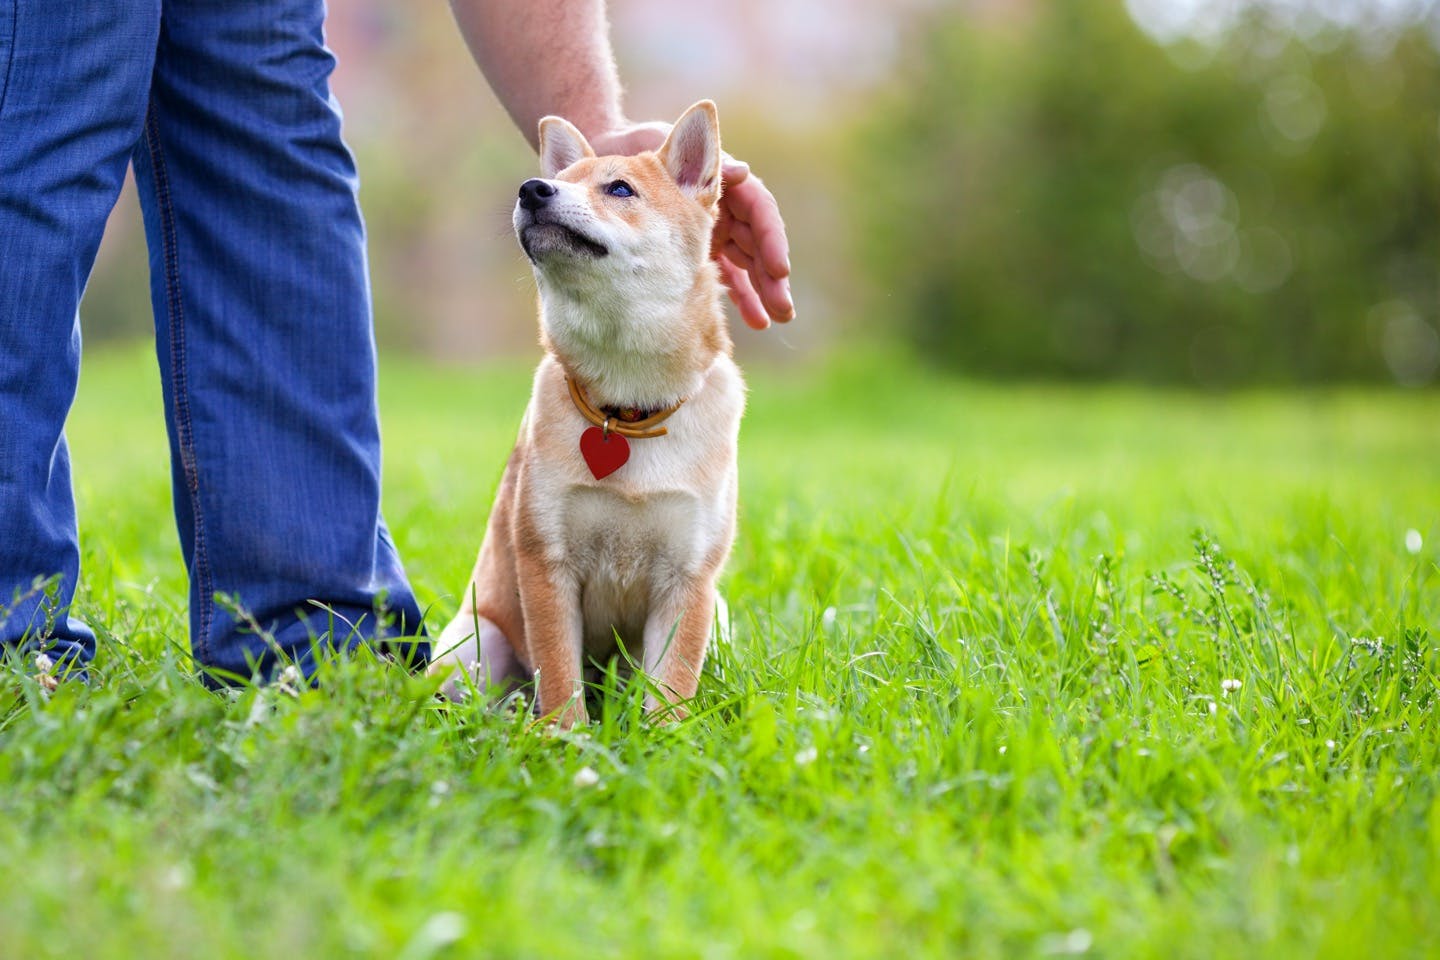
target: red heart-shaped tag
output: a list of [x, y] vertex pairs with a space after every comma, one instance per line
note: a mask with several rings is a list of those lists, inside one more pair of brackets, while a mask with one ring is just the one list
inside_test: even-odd
[[580, 439], [580, 451], [594, 477], [599, 480], [613, 473], [627, 462], [630, 454], [628, 440], [623, 436], [612, 433], [607, 437], [601, 428], [592, 426], [583, 433]]

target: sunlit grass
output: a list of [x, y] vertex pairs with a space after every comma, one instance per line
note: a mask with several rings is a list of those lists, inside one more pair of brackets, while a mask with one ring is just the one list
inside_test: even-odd
[[[185, 663], [184, 582], [169, 516], [168, 478], [153, 361], [132, 351], [90, 359], [72, 429], [88, 572], [80, 608], [105, 634], [92, 688], [65, 686], [49, 699], [28, 679], [0, 685], [1, 956], [1016, 956], [1421, 956], [1440, 948], [1440, 733], [1436, 726], [1440, 621], [1440, 400], [1431, 394], [1282, 393], [1233, 396], [963, 385], [928, 378], [892, 358], [832, 363], [824, 372], [755, 371], [742, 446], [742, 524], [726, 582], [736, 637], [712, 658], [694, 718], [670, 730], [647, 726], [635, 686], [609, 689], [589, 730], [546, 737], [511, 709], [436, 705], [429, 683], [368, 659], [330, 667], [320, 692], [206, 693]], [[383, 373], [388, 517], [435, 626], [453, 610], [529, 387], [525, 365], [478, 371], [393, 362]]]

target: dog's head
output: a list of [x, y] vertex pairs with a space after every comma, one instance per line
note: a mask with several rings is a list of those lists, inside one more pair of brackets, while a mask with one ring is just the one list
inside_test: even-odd
[[716, 107], [709, 100], [696, 103], [681, 116], [660, 149], [633, 156], [597, 156], [581, 132], [566, 120], [551, 115], [540, 122], [539, 143], [542, 176], [522, 183], [513, 217], [517, 237], [535, 269], [542, 290], [573, 300], [616, 303], [672, 300], [687, 295], [706, 266], [721, 187], [721, 151]]

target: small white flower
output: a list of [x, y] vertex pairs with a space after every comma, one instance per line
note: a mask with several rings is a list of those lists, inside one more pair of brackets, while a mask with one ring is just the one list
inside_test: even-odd
[[54, 662], [46, 653], [38, 653], [35, 658], [34, 664], [36, 669], [42, 673], [48, 673], [54, 668]]
[[276, 686], [283, 692], [292, 696], [298, 696], [301, 689], [304, 685], [304, 676], [295, 664], [289, 664], [282, 669], [276, 680]]
[[468, 930], [468, 923], [465, 917], [457, 912], [442, 912], [431, 916], [416, 933], [405, 951], [408, 954], [428, 956], [434, 955], [462, 938]]
[[1423, 540], [1422, 536], [1418, 530], [1412, 528], [1406, 531], [1404, 541], [1407, 552], [1412, 555], [1418, 555], [1423, 547]]
[[245, 722], [245, 727], [253, 727], [259, 725], [270, 715], [271, 709], [268, 699], [262, 689], [255, 696]]
[[1218, 712], [1218, 704], [1213, 700], [1206, 701], [1209, 714], [1214, 715]]
[[794, 756], [794, 762], [799, 766], [806, 766], [815, 762], [818, 758], [818, 749], [813, 746], [801, 750]]
[[1040, 944], [1040, 952], [1049, 955], [1058, 955], [1063, 956], [1084, 954], [1089, 952], [1093, 945], [1093, 936], [1089, 931], [1083, 928], [1077, 928], [1066, 933], [1060, 934], [1054, 934], [1043, 938]]
[[1328, 750], [1332, 752], [1336, 749], [1336, 741], [1332, 739], [1328, 739], [1325, 741], [1325, 745]]
[[170, 866], [159, 875], [159, 886], [166, 891], [176, 891], [184, 888], [190, 884], [192, 873], [188, 865], [183, 863], [177, 863]]
[[572, 780], [573, 786], [579, 789], [591, 788], [599, 784], [600, 780], [600, 776], [593, 768], [586, 766], [577, 771]]
[[1235, 678], [1227, 678], [1222, 680], [1221, 686], [1222, 690], [1226, 694], [1237, 691], [1241, 688], [1243, 684], [1242, 680]]
[[998, 749], [999, 755], [1005, 755], [1008, 750], [1008, 745], [1001, 745]]

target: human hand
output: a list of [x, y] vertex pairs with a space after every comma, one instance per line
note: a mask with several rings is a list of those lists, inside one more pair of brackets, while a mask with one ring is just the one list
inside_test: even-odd
[[[719, 213], [710, 250], [718, 265], [723, 282], [746, 323], [754, 329], [765, 329], [772, 321], [787, 322], [796, 315], [790, 291], [788, 245], [784, 224], [775, 198], [759, 178], [751, 173], [748, 165], [725, 154], [722, 158], [722, 190]], [[598, 154], [633, 154], [658, 148], [668, 135], [671, 125], [660, 121], [631, 125], [593, 137], [590, 142]]]

